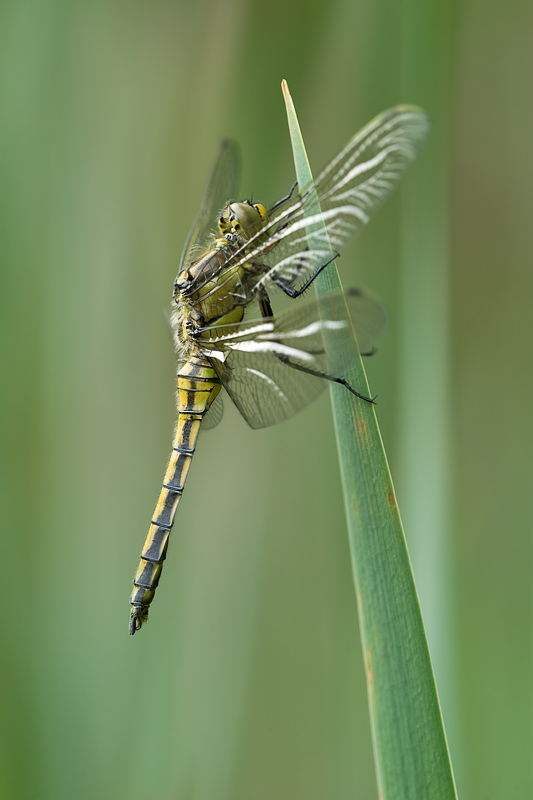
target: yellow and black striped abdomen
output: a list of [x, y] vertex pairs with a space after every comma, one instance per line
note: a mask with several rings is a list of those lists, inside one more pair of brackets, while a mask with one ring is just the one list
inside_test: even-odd
[[195, 448], [202, 419], [214, 399], [220, 390], [220, 382], [213, 369], [205, 359], [196, 357], [190, 359], [183, 365], [178, 374], [178, 419], [172, 452], [164, 479], [163, 485], [141, 556], [140, 562], [134, 580], [134, 588], [131, 598], [131, 606], [130, 633], [133, 635], [147, 619], [149, 608], [159, 581], [167, 549], [169, 536]]

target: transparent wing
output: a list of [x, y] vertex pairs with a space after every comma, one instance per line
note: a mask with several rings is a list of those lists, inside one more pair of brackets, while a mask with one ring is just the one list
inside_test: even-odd
[[202, 426], [202, 430], [209, 430], [217, 426], [222, 418], [224, 409], [222, 395], [219, 393], [209, 408], [203, 419]]
[[[227, 261], [223, 269], [232, 266], [237, 270], [246, 264], [245, 281], [256, 290], [268, 281], [298, 288], [329, 259], [330, 246], [337, 252], [360, 231], [394, 189], [409, 166], [414, 160], [429, 130], [429, 121], [425, 113], [416, 107], [402, 106], [390, 110], [378, 116], [350, 140], [343, 150], [328, 164], [315, 181], [298, 194], [294, 192], [274, 207], [272, 217], [267, 226], [254, 236]], [[323, 235], [313, 233], [311, 245], [308, 232], [320, 222], [326, 227]], [[317, 198], [320, 205], [320, 213], [309, 214]], [[251, 293], [243, 291], [243, 302], [248, 302]]]
[[288, 418], [307, 405], [322, 391], [328, 380], [340, 377], [353, 362], [353, 352], [350, 324], [346, 317], [346, 304], [349, 310], [361, 353], [370, 353], [378, 336], [382, 333], [386, 325], [386, 314], [376, 298], [369, 292], [359, 289], [351, 289], [346, 294], [334, 293], [320, 299], [301, 304], [272, 318], [262, 319], [230, 327], [221, 326], [215, 330], [217, 335], [208, 340], [202, 339], [202, 344], [229, 395], [252, 429], [266, 427]]
[[240, 156], [237, 144], [230, 139], [221, 140], [204, 193], [200, 210], [190, 230], [181, 255], [179, 273], [195, 256], [195, 252], [199, 245], [205, 245], [209, 239], [220, 211], [236, 194], [240, 163]]

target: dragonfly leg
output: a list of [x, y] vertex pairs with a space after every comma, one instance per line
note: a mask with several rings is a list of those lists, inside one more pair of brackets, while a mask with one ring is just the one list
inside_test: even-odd
[[339, 257], [339, 253], [335, 253], [328, 261], [318, 267], [300, 289], [296, 289], [288, 283], [274, 273], [269, 275], [270, 279], [278, 285], [290, 298], [294, 299], [300, 296], [305, 292], [320, 273], [331, 263], [337, 258]]
[[283, 197], [274, 204], [269, 210], [269, 216], [271, 216], [273, 211], [277, 210], [276, 209], [287, 201], [290, 200], [294, 191], [298, 185], [298, 181], [295, 181], [288, 194]]
[[326, 380], [337, 383], [345, 387], [353, 394], [364, 401], [374, 404], [377, 396], [372, 397], [368, 397], [358, 392], [343, 378], [332, 376], [296, 363], [287, 358], [279, 357], [282, 362], [295, 369]]
[[273, 313], [269, 297], [264, 287], [261, 287], [259, 295], [259, 304], [261, 316], [265, 318], [272, 317]]
[[356, 391], [345, 379], [341, 378], [337, 378], [325, 375], [327, 376], [323, 376], [328, 380], [339, 383], [339, 384], [344, 386], [353, 394], [359, 398], [365, 401], [375, 405], [375, 403], [377, 396], [376, 394], [374, 397], [368, 397]]

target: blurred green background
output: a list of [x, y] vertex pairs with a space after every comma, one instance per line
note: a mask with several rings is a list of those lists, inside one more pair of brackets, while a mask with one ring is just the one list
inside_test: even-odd
[[127, 633], [131, 581], [165, 468], [174, 421], [175, 359], [165, 318], [182, 243], [196, 211], [216, 145], [224, 134], [238, 139], [243, 149], [242, 194], [271, 204], [295, 179], [279, 81], [288, 79], [314, 170], [318, 170], [371, 116], [396, 103], [416, 103], [428, 110], [435, 126], [427, 147], [399, 191], [338, 263], [345, 285], [367, 285], [379, 293], [390, 312], [391, 325], [368, 369], [409, 542], [462, 800], [519, 800], [533, 796], [532, 758], [531, 424], [533, 129], [531, 93], [533, 6], [525, 0], [346, 0], [285, 2], [132, 0], [3, 0], [0, 6], [1, 387], [2, 683], [0, 798], [8, 800], [176, 798], [180, 800], [376, 799], [366, 694], [332, 422], [326, 395], [294, 419], [274, 429], [251, 432], [228, 401], [222, 425], [201, 437], [148, 627], [132, 640]]

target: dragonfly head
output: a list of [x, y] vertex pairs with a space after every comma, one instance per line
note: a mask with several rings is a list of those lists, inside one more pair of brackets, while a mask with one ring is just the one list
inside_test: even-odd
[[223, 236], [234, 234], [243, 238], [248, 239], [257, 233], [264, 227], [268, 220], [268, 213], [266, 207], [259, 203], [254, 204], [248, 201], [241, 203], [232, 203], [225, 207], [219, 220], [219, 228]]

